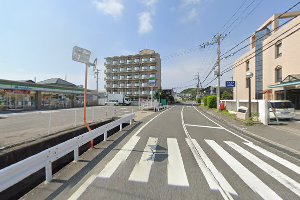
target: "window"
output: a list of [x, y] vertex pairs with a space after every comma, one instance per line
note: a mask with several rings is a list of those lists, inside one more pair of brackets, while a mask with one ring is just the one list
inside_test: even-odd
[[281, 82], [282, 80], [282, 67], [281, 66], [277, 66], [275, 69], [275, 82]]
[[275, 58], [281, 57], [282, 55], [282, 43], [283, 42], [279, 41], [275, 44]]
[[249, 71], [250, 67], [250, 61], [248, 59], [246, 62], [246, 71]]

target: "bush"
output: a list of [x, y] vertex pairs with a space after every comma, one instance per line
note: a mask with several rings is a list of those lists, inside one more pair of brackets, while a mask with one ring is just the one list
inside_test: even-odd
[[215, 96], [208, 96], [207, 100], [207, 104], [208, 108], [217, 108], [217, 97]]
[[197, 101], [198, 104], [201, 104], [201, 98], [198, 98]]
[[203, 97], [203, 102], [204, 106], [207, 106], [207, 96]]

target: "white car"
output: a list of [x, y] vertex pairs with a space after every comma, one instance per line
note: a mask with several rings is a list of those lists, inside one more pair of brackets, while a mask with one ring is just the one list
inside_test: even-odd
[[269, 115], [270, 119], [276, 119], [276, 118], [274, 114], [274, 111], [277, 117], [277, 118], [282, 119], [291, 119], [295, 118], [295, 110], [294, 106], [292, 102], [288, 100], [271, 100], [269, 106]]
[[110, 100], [107, 102], [105, 102], [105, 105], [112, 106], [118, 106], [119, 104], [120, 103], [116, 100]]

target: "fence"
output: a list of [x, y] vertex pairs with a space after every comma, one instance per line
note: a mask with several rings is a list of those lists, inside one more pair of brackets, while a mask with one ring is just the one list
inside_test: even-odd
[[135, 116], [134, 112], [124, 117], [93, 130], [89, 132], [73, 138], [62, 143], [58, 145], [52, 147], [28, 158], [0, 170], [0, 192], [10, 187], [43, 168], [45, 168], [46, 182], [50, 182], [52, 179], [52, 163], [62, 157], [73, 151], [74, 153], [74, 161], [78, 161], [79, 157], [79, 147], [104, 134], [104, 142], [107, 138], [107, 132], [112, 129], [119, 126], [122, 131], [122, 123], [131, 123]]

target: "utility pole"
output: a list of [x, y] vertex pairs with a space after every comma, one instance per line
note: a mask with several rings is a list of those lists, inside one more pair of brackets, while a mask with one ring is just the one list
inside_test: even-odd
[[97, 106], [99, 103], [99, 89], [98, 91], [99, 83], [98, 85], [99, 81], [99, 74], [101, 70], [100, 70], [96, 68], [94, 71], [94, 76], [96, 79], [96, 84], [97, 98]]
[[218, 79], [217, 84], [217, 109], [219, 109], [220, 103], [220, 75], [221, 77], [220, 72], [220, 58], [221, 50], [220, 48], [221, 44], [221, 40], [225, 37], [220, 34], [219, 34], [214, 37], [214, 44], [215, 42], [218, 46], [217, 55], [218, 55], [217, 60], [217, 70], [215, 74], [216, 74]]
[[216, 44], [218, 45], [217, 56], [218, 54], [216, 65], [217, 63], [217, 70], [213, 73], [216, 75], [217, 75], [218, 80], [217, 89], [216, 94], [217, 92], [217, 109], [219, 109], [220, 99], [220, 67], [220, 63], [221, 59], [220, 58], [221, 50], [220, 45], [221, 47], [221, 42], [226, 36], [227, 35], [218, 34], [214, 36], [212, 42], [201, 43], [200, 48], [206, 48], [208, 46]]
[[197, 84], [196, 88], [197, 86], [196, 93], [196, 102], [199, 97], [199, 90], [200, 84], [200, 80], [199, 71], [196, 76], [196, 79], [194, 80], [197, 80]]

